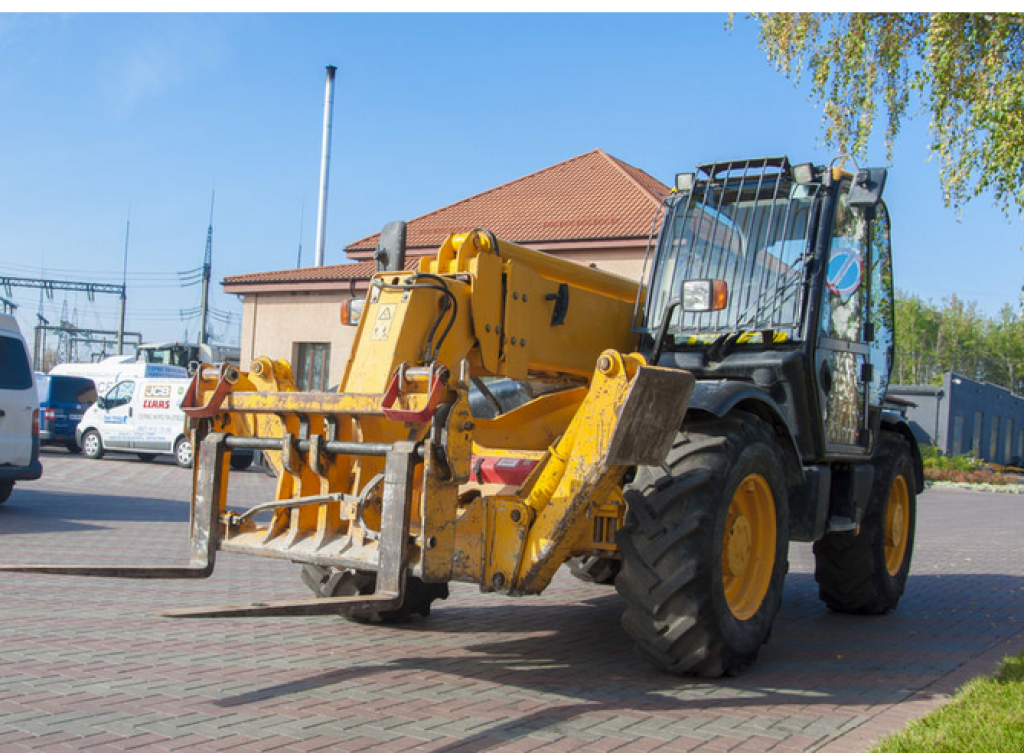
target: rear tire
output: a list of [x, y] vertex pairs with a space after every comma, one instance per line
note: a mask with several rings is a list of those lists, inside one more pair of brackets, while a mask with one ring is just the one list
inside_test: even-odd
[[[413, 576], [407, 576], [404, 601], [400, 609], [380, 612], [365, 612], [344, 616], [349, 620], [360, 623], [377, 623], [394, 624], [408, 622], [416, 613], [426, 618], [430, 613], [431, 603], [437, 599], [446, 599], [449, 594], [448, 584], [428, 584]], [[375, 589], [376, 574], [309, 564], [302, 566], [301, 576], [304, 583], [319, 597], [355, 596], [372, 594]]]
[[86, 458], [93, 460], [100, 460], [104, 455], [104, 450], [101, 438], [98, 432], [94, 430], [87, 430], [82, 438], [82, 449]]
[[77, 454], [81, 453], [81, 449], [76, 442], [72, 441], [68, 441], [65, 446], [69, 453], [73, 454]]
[[243, 471], [247, 469], [253, 464], [254, 458], [254, 454], [250, 452], [246, 452], [236, 451], [236, 453], [232, 453], [230, 461], [230, 466], [232, 470]]
[[737, 416], [719, 420], [694, 422], [684, 426], [663, 466], [638, 468], [637, 477], [624, 494], [630, 510], [617, 539], [624, 559], [615, 586], [628, 605], [621, 622], [647, 660], [669, 673], [713, 677], [735, 673], [753, 662], [769, 634], [780, 605], [788, 553], [788, 499], [783, 454], [768, 424], [752, 416]]
[[14, 485], [14, 481], [4, 481], [0, 483], [0, 505], [7, 501], [13, 491]]
[[180, 437], [174, 447], [174, 455], [176, 462], [180, 467], [187, 468], [191, 468], [193, 464], [193, 449], [191, 441], [188, 437]]
[[621, 569], [621, 562], [617, 560], [588, 555], [570, 558], [566, 563], [571, 573], [581, 581], [605, 585], [613, 585]]
[[910, 446], [904, 438], [891, 432], [883, 432], [874, 456], [875, 476], [870, 497], [858, 533], [829, 533], [813, 545], [816, 564], [815, 578], [819, 585], [819, 597], [830, 609], [840, 612], [858, 614], [884, 614], [895, 609], [904, 591], [909, 573], [916, 527], [916, 485]]

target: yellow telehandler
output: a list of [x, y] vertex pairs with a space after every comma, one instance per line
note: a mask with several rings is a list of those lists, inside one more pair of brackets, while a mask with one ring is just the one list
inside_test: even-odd
[[[191, 563], [184, 567], [10, 566], [3, 570], [123, 577], [206, 577], [213, 571], [217, 551], [276, 557], [298, 562], [312, 598], [165, 611], [175, 617], [343, 614], [362, 620], [389, 621], [424, 615], [454, 580], [514, 596], [541, 593], [564, 563], [581, 578], [614, 584], [626, 603], [623, 624], [644, 656], [668, 672], [713, 676], [735, 672], [753, 661], [779, 609], [789, 540], [814, 541], [820, 597], [834, 610], [880, 614], [894, 608], [905, 587], [913, 546], [916, 494], [923, 488], [920, 455], [906, 422], [883, 406], [893, 352], [893, 305], [888, 216], [880, 199], [886, 171], [793, 165], [783, 157], [710, 164], [678, 177], [649, 252], [649, 272], [641, 284], [499, 240], [484, 228], [453, 235], [414, 271], [405, 271], [405, 225], [394, 222], [382, 231], [376, 273], [361, 310], [353, 348], [337, 392], [297, 392], [288, 363], [259, 356], [245, 372], [229, 365], [201, 367], [183, 404], [196, 453], [191, 520]], [[231, 454], [258, 450], [277, 478], [275, 497], [239, 511], [225, 505]]]

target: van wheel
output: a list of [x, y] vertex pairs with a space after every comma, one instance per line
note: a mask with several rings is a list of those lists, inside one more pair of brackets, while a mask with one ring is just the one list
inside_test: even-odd
[[82, 449], [85, 456], [90, 459], [95, 460], [101, 459], [104, 455], [104, 450], [100, 436], [95, 430], [89, 430], [82, 436]]
[[156, 459], [157, 455], [154, 453], [137, 453], [139, 459], [145, 462], [152, 462]]
[[4, 482], [0, 482], [0, 505], [7, 501], [11, 494], [14, 486], [14, 481], [6, 481]]
[[68, 452], [72, 454], [79, 454], [81, 451], [81, 449], [75, 441], [69, 441], [66, 445]]
[[186, 437], [182, 437], [175, 443], [174, 453], [175, 459], [178, 465], [184, 468], [191, 468], [193, 463], [193, 448], [190, 439]]

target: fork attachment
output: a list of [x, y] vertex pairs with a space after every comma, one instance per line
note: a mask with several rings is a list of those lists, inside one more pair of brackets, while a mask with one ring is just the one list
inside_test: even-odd
[[190, 560], [187, 566], [138, 566], [122, 564], [87, 565], [0, 565], [0, 571], [6, 572], [142, 579], [196, 579], [209, 577], [214, 570], [216, 553], [220, 537], [220, 496], [225, 468], [224, 458], [226, 434], [211, 434], [202, 442], [198, 455], [196, 476], [197, 480], [190, 526]]
[[263, 616], [301, 616], [395, 610], [401, 607], [404, 596], [407, 561], [406, 552], [406, 539], [410, 521], [414, 470], [420, 461], [421, 447], [419, 443], [404, 441], [394, 443], [386, 456], [382, 502], [382, 517], [375, 592], [373, 594], [254, 603], [246, 605], [225, 605], [213, 607], [185, 608], [162, 611], [159, 615], [169, 617], [240, 617]]

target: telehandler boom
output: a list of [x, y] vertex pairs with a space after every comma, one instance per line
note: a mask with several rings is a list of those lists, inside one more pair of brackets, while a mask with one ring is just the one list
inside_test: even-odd
[[[510, 595], [540, 594], [563, 563], [584, 579], [613, 582], [627, 604], [622, 623], [645, 657], [667, 671], [715, 677], [752, 663], [779, 610], [789, 539], [814, 541], [820, 595], [839, 611], [879, 613], [895, 608], [906, 582], [913, 544], [916, 494], [923, 486], [919, 452], [906, 423], [882, 407], [893, 355], [892, 286], [887, 213], [881, 199], [885, 170], [841, 171], [769, 158], [700, 166], [698, 173], [681, 175], [666, 203], [645, 286], [500, 240], [482, 228], [451, 236], [413, 272], [404, 271], [404, 224], [386, 226], [347, 367], [337, 392], [298, 392], [287, 362], [258, 357], [245, 372], [229, 365], [200, 368], [184, 404], [196, 454], [188, 567], [10, 566], [6, 570], [130, 577], [206, 577], [213, 571], [217, 550], [288, 559], [300, 564], [313, 598], [166, 611], [177, 618], [345, 613], [356, 619], [389, 621], [427, 613], [453, 580]], [[240, 511], [226, 506], [231, 453], [259, 449], [277, 477], [275, 498]], [[511, 384], [525, 397], [510, 403], [501, 389]]]

